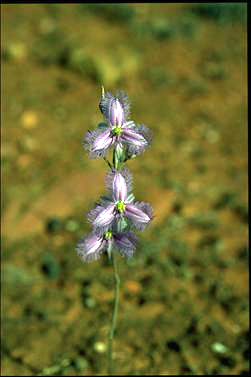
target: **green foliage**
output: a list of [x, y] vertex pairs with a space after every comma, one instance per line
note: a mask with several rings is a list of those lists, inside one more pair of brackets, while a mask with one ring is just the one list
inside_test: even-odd
[[121, 22], [126, 23], [131, 21], [134, 17], [136, 12], [135, 9], [131, 8], [126, 4], [81, 4], [80, 6], [82, 11], [85, 11], [86, 9], [92, 13], [101, 17], [111, 22]]
[[222, 23], [233, 22], [237, 21], [238, 22], [242, 21], [245, 16], [246, 19], [247, 12], [247, 8], [244, 4], [232, 3], [203, 3], [201, 4], [193, 4], [192, 8], [192, 12], [201, 17], [213, 20]]

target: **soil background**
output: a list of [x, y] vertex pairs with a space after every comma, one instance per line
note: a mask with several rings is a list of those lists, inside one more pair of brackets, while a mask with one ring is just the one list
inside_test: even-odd
[[135, 257], [130, 262], [118, 256], [121, 287], [117, 329], [114, 342], [114, 364], [119, 375], [249, 375], [248, 173], [247, 129], [247, 54], [246, 3], [172, 4], [21, 4], [1, 5], [1, 79], [2, 100], [1, 159], [2, 193], [1, 208], [2, 228], [1, 373], [6, 376], [39, 375], [106, 375], [108, 335], [111, 323], [114, 289], [113, 269], [106, 255], [96, 262], [83, 265], [75, 251], [76, 242], [92, 230], [85, 217], [104, 190], [105, 175], [108, 167], [103, 160], [90, 160], [81, 145], [85, 134], [103, 120], [98, 108], [102, 84], [107, 91], [126, 90], [132, 103], [132, 119], [150, 128], [154, 135], [152, 147], [142, 155], [127, 163], [134, 176], [134, 193], [137, 200], [152, 203], [155, 217], [150, 227], [138, 236], [140, 240]]

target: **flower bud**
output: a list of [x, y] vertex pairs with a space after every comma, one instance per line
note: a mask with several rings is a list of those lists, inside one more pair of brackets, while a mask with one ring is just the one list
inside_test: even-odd
[[113, 162], [116, 169], [118, 168], [119, 164], [124, 162], [126, 157], [124, 149], [122, 145], [122, 144], [119, 143], [115, 145], [114, 160]]

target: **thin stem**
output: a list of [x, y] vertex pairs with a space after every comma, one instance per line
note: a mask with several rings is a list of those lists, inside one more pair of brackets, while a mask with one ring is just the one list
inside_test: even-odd
[[111, 330], [109, 336], [108, 360], [108, 375], [112, 375], [114, 370], [113, 367], [112, 353], [113, 339], [115, 331], [117, 318], [118, 309], [119, 301], [119, 295], [120, 279], [118, 273], [117, 266], [116, 257], [115, 253], [112, 253], [112, 258], [114, 274], [115, 282], [115, 291], [114, 306], [112, 320], [112, 325]]
[[115, 150], [115, 148], [114, 146], [113, 153], [113, 166], [116, 170], [117, 168], [117, 162]]
[[103, 157], [103, 158], [105, 161], [109, 166], [112, 171], [113, 169], [113, 168], [111, 164], [106, 158], [107, 157]]

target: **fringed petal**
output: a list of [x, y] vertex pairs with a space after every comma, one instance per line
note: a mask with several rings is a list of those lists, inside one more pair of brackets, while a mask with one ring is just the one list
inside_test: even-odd
[[102, 97], [99, 106], [102, 113], [105, 117], [110, 123], [113, 127], [121, 127], [124, 123], [129, 115], [130, 111], [130, 107], [128, 97], [126, 93], [122, 91], [118, 91], [114, 97], [110, 92], [106, 92]]
[[130, 111], [131, 107], [127, 93], [124, 91], [121, 90], [116, 93], [116, 97], [119, 101], [123, 108], [125, 115], [125, 121], [130, 115]]
[[133, 204], [127, 204], [125, 210], [125, 214], [131, 221], [136, 228], [140, 230], [144, 230], [144, 229], [151, 221], [153, 217], [152, 214], [153, 214], [153, 210], [150, 204], [142, 202], [137, 202]]
[[99, 128], [93, 131], [88, 131], [88, 132], [84, 141], [84, 145], [85, 149], [89, 151], [91, 160], [92, 159], [99, 158], [103, 158], [107, 153], [109, 149], [112, 145], [114, 141], [111, 128], [110, 127], [106, 129]]
[[129, 154], [132, 154], [137, 155], [142, 153], [146, 150], [145, 149], [149, 147], [151, 143], [152, 137], [151, 131], [146, 127], [142, 125], [141, 126], [137, 126], [130, 123], [128, 127], [127, 128], [124, 124], [122, 135], [121, 133], [120, 139], [122, 143], [126, 143], [128, 146], [128, 150]]
[[116, 222], [116, 207], [114, 203], [111, 203], [105, 206], [101, 205], [97, 205], [97, 207], [90, 211], [88, 215], [88, 219], [93, 226], [95, 230], [96, 233], [101, 234], [107, 231], [112, 225], [115, 220]]
[[125, 120], [125, 116], [123, 108], [118, 99], [115, 99], [112, 103], [110, 107], [110, 110], [109, 119], [113, 127], [121, 127]]
[[114, 243], [117, 248], [122, 255], [128, 258], [130, 258], [133, 256], [136, 249], [136, 246], [137, 238], [134, 233], [130, 232], [126, 232], [128, 233], [125, 233], [114, 235]]
[[131, 192], [132, 188], [132, 176], [128, 169], [125, 168], [120, 171], [114, 170], [116, 171], [109, 172], [106, 177], [106, 185], [110, 193], [113, 195], [114, 201], [122, 201], [122, 202], [126, 201], [128, 194]]
[[87, 262], [91, 262], [99, 259], [101, 255], [105, 250], [107, 241], [101, 236], [99, 236], [94, 233], [90, 235], [81, 240], [77, 245], [76, 250], [82, 261]]

